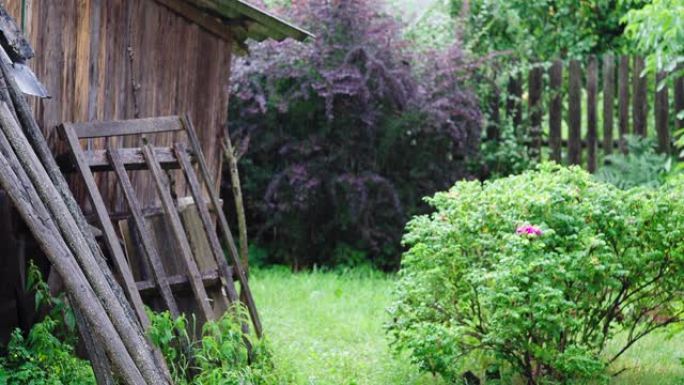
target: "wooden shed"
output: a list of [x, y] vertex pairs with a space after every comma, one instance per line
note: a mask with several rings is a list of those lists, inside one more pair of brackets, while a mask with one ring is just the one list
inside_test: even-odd
[[[183, 114], [188, 113], [194, 122], [211, 172], [220, 180], [222, 143], [227, 117], [231, 57], [236, 52], [244, 53], [246, 39], [304, 39], [310, 34], [276, 17], [241, 0], [0, 0], [1, 4], [20, 25], [32, 46], [36, 56], [27, 62], [49, 93], [49, 98], [29, 98], [34, 114], [55, 155], [65, 152], [65, 147], [54, 128], [64, 122], [104, 121]], [[6, 203], [0, 209], [3, 213], [1, 226], [12, 231], [0, 231], [0, 306], [0, 345], [4, 342], [11, 328], [30, 323], [26, 301], [30, 302], [30, 295], [23, 291], [25, 278], [25, 259], [33, 257], [30, 238], [25, 239], [20, 226], [16, 224]], [[97, 181], [111, 211], [123, 207], [120, 194], [111, 178], [104, 176]], [[89, 206], [78, 180], [74, 180], [71, 187], [87, 214]], [[144, 197], [146, 190], [153, 190], [147, 181], [134, 175], [133, 184]], [[104, 149], [105, 139], [91, 139], [85, 146]], [[137, 142], [141, 138], [129, 137], [123, 141]], [[171, 136], [158, 140], [172, 142]]]

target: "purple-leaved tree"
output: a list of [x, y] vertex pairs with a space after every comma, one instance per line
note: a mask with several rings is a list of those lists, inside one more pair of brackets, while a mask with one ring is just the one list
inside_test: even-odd
[[476, 97], [464, 86], [472, 66], [457, 45], [443, 52], [419, 52], [401, 37], [401, 24], [383, 12], [376, 0], [295, 0], [283, 13], [312, 31], [317, 36], [312, 42], [300, 43], [290, 41], [249, 44], [250, 55], [237, 60], [234, 66], [229, 128], [242, 153], [241, 169], [252, 238], [268, 250], [268, 262], [286, 263], [296, 268], [369, 261], [382, 268], [389, 269], [398, 267], [401, 233], [409, 216], [423, 209], [421, 198], [448, 187], [459, 179], [468, 177], [467, 164], [477, 153], [480, 137], [480, 113]]

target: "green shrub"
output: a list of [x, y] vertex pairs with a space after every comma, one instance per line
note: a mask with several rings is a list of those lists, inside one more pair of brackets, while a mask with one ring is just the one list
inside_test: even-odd
[[78, 339], [74, 315], [63, 294], [56, 296], [51, 296], [47, 285], [37, 267], [31, 263], [28, 270], [28, 289], [35, 292], [36, 307], [45, 306], [49, 311], [48, 316], [42, 321], [34, 325], [25, 337], [20, 329], [14, 329], [7, 347], [8, 353], [6, 357], [0, 357], [0, 385], [95, 385], [95, 378], [90, 363], [76, 356], [75, 349]]
[[[394, 318], [388, 327], [395, 349], [409, 351], [413, 359], [423, 370], [440, 374], [449, 381], [457, 383], [463, 370], [497, 372], [505, 380], [522, 377], [528, 384], [584, 384], [590, 380], [601, 383], [616, 369], [610, 365], [634, 343], [647, 334], [681, 321], [684, 278], [684, 190], [677, 182], [656, 190], [640, 189], [624, 190], [598, 182], [579, 168], [564, 168], [551, 164], [542, 164], [538, 170], [489, 182], [459, 182], [450, 191], [437, 194], [428, 200], [437, 210], [433, 215], [416, 217], [409, 223], [404, 242], [410, 248], [403, 257], [396, 302], [390, 310]], [[626, 334], [624, 345], [613, 355], [605, 354], [606, 343], [618, 332]]]
[[[169, 366], [175, 385], [275, 385], [288, 383], [274, 367], [270, 347], [265, 340], [251, 339], [242, 332], [241, 326], [247, 316], [241, 311], [237, 317], [235, 312], [228, 311], [218, 320], [205, 323], [202, 328], [200, 338], [194, 342], [187, 332], [188, 326], [186, 318], [182, 316], [174, 320], [168, 312], [151, 314], [152, 325], [149, 332], [152, 342], [160, 348]], [[246, 342], [253, 347], [250, 355], [248, 351]]]
[[48, 317], [43, 321], [34, 325], [25, 338], [18, 328], [12, 333], [8, 348], [8, 356], [0, 359], [0, 385], [95, 385], [95, 380], [92, 369], [88, 361], [76, 357], [73, 345], [62, 341], [54, 335], [61, 323]]
[[672, 167], [672, 159], [668, 155], [657, 153], [655, 148], [655, 144], [652, 139], [634, 135], [626, 135], [627, 155], [621, 152], [610, 155], [606, 157], [606, 165], [600, 167], [595, 176], [601, 181], [610, 183], [620, 188], [625, 189], [641, 186], [656, 187], [662, 184], [665, 180]]

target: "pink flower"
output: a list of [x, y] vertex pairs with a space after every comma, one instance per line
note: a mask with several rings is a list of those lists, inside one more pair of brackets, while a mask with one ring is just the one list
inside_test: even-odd
[[544, 232], [537, 226], [532, 225], [528, 224], [527, 224], [519, 226], [516, 230], [516, 234], [520, 235], [541, 236]]

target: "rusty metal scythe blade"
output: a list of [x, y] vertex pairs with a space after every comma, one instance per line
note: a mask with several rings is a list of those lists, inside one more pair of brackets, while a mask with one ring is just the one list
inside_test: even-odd
[[9, 71], [16, 81], [18, 86], [24, 94], [36, 96], [43, 98], [48, 98], [50, 97], [46, 89], [33, 72], [27, 65], [19, 62], [13, 62], [3, 47], [0, 46], [0, 58], [4, 63], [8, 64]]

